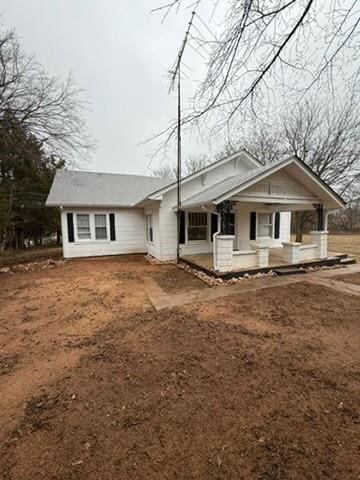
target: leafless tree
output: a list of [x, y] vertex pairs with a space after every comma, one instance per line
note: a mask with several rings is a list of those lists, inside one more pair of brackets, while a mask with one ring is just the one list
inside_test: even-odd
[[[357, 0], [276, 0], [271, 2], [264, 0], [229, 0], [229, 6], [219, 32], [204, 22], [199, 13], [199, 5], [215, 3], [210, 0], [174, 0], [169, 2], [160, 3], [157, 9], [164, 13], [165, 19], [171, 12], [187, 7], [197, 8], [194, 27], [202, 31], [192, 36], [193, 46], [207, 59], [207, 73], [194, 97], [192, 110], [183, 117], [183, 124], [207, 129], [212, 125], [211, 133], [218, 132], [224, 128], [228, 131], [242, 119], [254, 114], [258, 115], [268, 108], [275, 110], [275, 106], [285, 103], [289, 108], [308, 95], [325, 91], [340, 96], [344, 85], [358, 77], [360, 66], [359, 48], [360, 40], [360, 9]], [[166, 140], [176, 133], [175, 124], [171, 124], [164, 132]]]
[[[292, 110], [276, 118], [272, 116], [272, 122], [270, 127], [258, 125], [254, 130], [250, 138], [244, 141], [247, 147], [252, 153], [263, 161], [268, 162], [293, 154], [297, 156], [310, 166], [315, 173], [332, 187], [349, 202], [358, 196], [360, 192], [360, 104], [358, 96], [350, 94], [346, 102], [335, 106], [330, 102], [320, 102], [314, 98], [305, 101]], [[307, 212], [299, 212], [295, 217], [297, 241], [301, 241], [303, 232], [313, 217]]]
[[[199, 170], [209, 164], [213, 161], [209, 156], [202, 154], [193, 154], [189, 155], [185, 162], [183, 170], [183, 176], [189, 175]], [[177, 165], [168, 163], [160, 166], [151, 168], [152, 175], [164, 178], [176, 178], [177, 174]]]
[[9, 32], [0, 32], [0, 123], [9, 118], [13, 118], [32, 135], [38, 139], [46, 152], [59, 158], [70, 158], [73, 154], [81, 155], [94, 146], [94, 142], [88, 133], [82, 111], [88, 106], [80, 98], [80, 93], [71, 74], [64, 82], [48, 75], [42, 66], [31, 56], [26, 55], [22, 50], [14, 30]]

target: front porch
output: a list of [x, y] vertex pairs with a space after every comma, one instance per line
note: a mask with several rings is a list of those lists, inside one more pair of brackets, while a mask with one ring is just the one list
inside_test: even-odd
[[182, 260], [189, 265], [206, 273], [213, 276], [225, 278], [236, 277], [240, 277], [246, 274], [255, 274], [260, 272], [265, 273], [271, 271], [287, 269], [305, 269], [311, 267], [332, 266], [350, 263], [347, 253], [329, 252], [326, 258], [303, 259], [296, 263], [289, 263], [284, 258], [283, 248], [273, 248], [269, 250], [269, 259], [267, 267], [260, 267], [257, 265], [238, 268], [235, 270], [220, 272], [214, 268], [214, 257], [213, 253], [207, 253], [183, 256]]
[[[267, 271], [277, 268], [334, 264], [339, 263], [344, 256], [340, 254], [335, 256], [328, 254], [328, 235], [327, 226], [329, 213], [344, 206], [343, 200], [298, 159], [292, 158], [256, 170], [245, 175], [236, 175], [208, 188], [201, 192], [185, 199], [181, 204], [179, 247], [180, 257], [186, 262], [194, 264], [217, 275], [261, 271]], [[304, 244], [290, 241], [290, 225], [291, 215], [296, 212], [314, 212], [314, 230], [310, 232], [310, 243]]]

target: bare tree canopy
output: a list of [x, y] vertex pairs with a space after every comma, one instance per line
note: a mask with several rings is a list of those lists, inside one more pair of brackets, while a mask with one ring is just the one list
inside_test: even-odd
[[[212, 159], [202, 153], [197, 155], [193, 154], [187, 157], [183, 170], [184, 176], [194, 173], [207, 165], [211, 163]], [[169, 163], [156, 167], [153, 167], [151, 170], [152, 175], [164, 178], [176, 178], [177, 174], [177, 165]]]
[[[224, 20], [219, 28], [213, 28], [210, 22], [200, 16], [201, 7], [206, 4], [218, 6], [219, 1], [205, 0], [173, 0], [159, 5], [156, 10], [164, 13], [164, 17], [183, 8], [192, 7], [196, 12], [191, 40], [194, 47], [206, 58], [207, 72], [194, 96], [191, 108], [183, 118], [183, 124], [209, 129], [210, 124], [213, 129], [211, 133], [238, 127], [239, 118], [245, 119], [252, 115], [261, 115], [268, 109], [281, 108], [292, 105], [312, 94], [332, 93], [334, 97], [341, 96], [344, 85], [356, 83], [360, 69], [360, 58], [358, 54], [360, 45], [360, 4], [355, 0], [276, 0], [271, 2], [264, 0], [229, 0]], [[167, 138], [175, 133], [173, 124], [166, 131]]]
[[24, 54], [14, 32], [0, 32], [0, 250], [12, 248], [23, 248], [30, 245], [41, 244], [44, 238], [56, 233], [58, 242], [60, 234], [59, 216], [57, 210], [45, 207], [45, 202], [56, 170], [64, 167], [66, 163], [75, 162], [89, 150], [94, 144], [87, 131], [82, 112], [86, 105], [81, 101], [72, 76], [63, 82], [56, 78], [49, 76], [41, 65], [34, 58]]
[[60, 158], [71, 158], [74, 154], [81, 155], [94, 146], [94, 142], [88, 133], [82, 113], [86, 105], [79, 97], [80, 93], [71, 74], [64, 82], [57, 78], [49, 76], [42, 66], [32, 56], [28, 56], [23, 52], [15, 33], [11, 32], [0, 32], [0, 122], [4, 122], [8, 118], [14, 118], [26, 131], [37, 139], [47, 153]]
[[259, 159], [264, 162], [270, 162], [287, 155], [295, 155], [302, 159], [323, 180], [331, 186], [348, 201], [359, 196], [360, 190], [360, 105], [357, 97], [350, 97], [348, 101], [335, 107], [325, 102], [320, 102], [315, 98], [311, 98], [298, 105], [287, 113], [272, 117], [272, 125], [257, 124], [250, 135], [244, 138], [244, 145]]

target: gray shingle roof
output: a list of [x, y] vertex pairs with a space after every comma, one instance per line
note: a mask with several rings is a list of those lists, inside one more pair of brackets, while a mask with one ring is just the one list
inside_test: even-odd
[[283, 160], [281, 160], [262, 167], [255, 168], [245, 173], [238, 174], [234, 176], [228, 177], [204, 190], [182, 201], [182, 206], [187, 207], [185, 206], [200, 205], [210, 203], [235, 188], [239, 187], [260, 174], [263, 173], [277, 165], [283, 162]]
[[55, 177], [47, 199], [46, 205], [51, 206], [120, 206], [118, 207], [132, 206], [143, 200], [153, 192], [173, 182], [175, 179], [168, 179], [135, 175], [117, 174], [65, 170], [57, 170]]

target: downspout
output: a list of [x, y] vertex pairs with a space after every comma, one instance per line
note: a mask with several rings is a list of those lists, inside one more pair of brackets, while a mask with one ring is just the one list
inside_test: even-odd
[[[221, 230], [221, 223], [220, 225], [220, 230], [216, 231], [213, 235], [213, 266], [214, 270], [217, 270], [217, 263], [216, 258], [217, 260], [216, 249], [216, 245], [217, 245], [216, 241], [216, 237], [220, 234]], [[201, 206], [203, 210], [212, 214], [216, 214], [220, 219], [220, 215], [218, 212], [211, 210], [207, 209], [205, 206]], [[219, 226], [219, 221], [218, 224]], [[211, 227], [211, 222], [210, 225]]]

